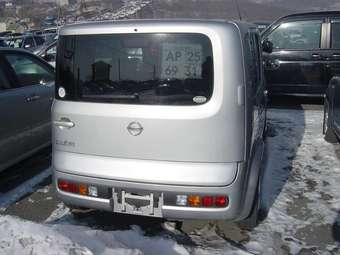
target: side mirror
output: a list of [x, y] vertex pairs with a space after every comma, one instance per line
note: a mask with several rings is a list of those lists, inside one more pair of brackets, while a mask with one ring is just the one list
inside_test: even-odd
[[270, 53], [272, 53], [273, 49], [273, 43], [270, 41], [266, 39], [266, 41], [265, 39], [262, 43], [262, 48], [263, 52]]
[[24, 44], [24, 48], [31, 48], [31, 45], [30, 44], [26, 44], [25, 46]]

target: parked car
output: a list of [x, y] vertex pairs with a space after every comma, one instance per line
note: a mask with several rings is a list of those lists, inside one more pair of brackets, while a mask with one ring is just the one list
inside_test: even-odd
[[254, 22], [253, 22], [257, 27], [259, 30], [261, 32], [267, 28], [271, 23], [272, 22], [264, 21], [256, 21]]
[[273, 23], [263, 32], [262, 37], [264, 41], [266, 40], [272, 42], [273, 46], [273, 52], [264, 54], [265, 70], [268, 88], [270, 94], [308, 96], [323, 96], [330, 80], [333, 76], [339, 74], [340, 58], [340, 12], [317, 12], [315, 13], [306, 13], [290, 15], [282, 18]]
[[47, 62], [54, 67], [55, 67], [56, 55], [57, 45], [57, 41], [55, 41], [50, 44], [44, 47], [40, 48], [35, 51], [34, 50], [34, 54], [39, 56], [42, 58]]
[[0, 137], [0, 171], [21, 160], [31, 155], [41, 149], [51, 144], [51, 137], [50, 110], [52, 101], [54, 97], [54, 69], [44, 61], [38, 57], [26, 51], [22, 50], [7, 48], [0, 48], [0, 108], [1, 114]]
[[8, 47], [7, 43], [2, 39], [0, 39], [0, 48], [3, 47]]
[[261, 171], [261, 163], [264, 147], [263, 139], [266, 119], [266, 94], [262, 69], [260, 36], [255, 25], [220, 21], [139, 21], [129, 21], [77, 24], [64, 27], [59, 34], [56, 83], [56, 99], [52, 107], [53, 133], [53, 166], [57, 194], [67, 205], [99, 209], [113, 212], [176, 219], [222, 219], [238, 221], [247, 219], [248, 226], [256, 224], [258, 218]]
[[7, 40], [7, 43], [9, 47], [16, 48], [21, 48], [31, 51], [37, 50], [36, 49], [43, 46], [45, 41], [43, 37], [39, 36], [35, 36], [27, 35], [29, 36], [24, 36], [14, 37]]
[[340, 135], [340, 77], [336, 76], [331, 79], [328, 88], [325, 95], [324, 106], [324, 112], [323, 131], [324, 137], [327, 142], [334, 143], [338, 143]]
[[45, 41], [45, 45], [48, 45], [54, 42], [58, 39], [58, 34], [54, 33], [45, 33], [47, 34], [43, 34], [42, 37], [43, 37]]

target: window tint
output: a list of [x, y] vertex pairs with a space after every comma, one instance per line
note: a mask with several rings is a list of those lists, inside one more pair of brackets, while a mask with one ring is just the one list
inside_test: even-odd
[[40, 45], [44, 44], [44, 39], [41, 37], [34, 37], [36, 44], [36, 45]]
[[20, 86], [27, 86], [40, 84], [42, 82], [49, 82], [54, 80], [54, 73], [47, 68], [43, 66], [43, 64], [32, 58], [26, 55], [8, 54], [6, 58], [10, 64], [14, 71], [17, 77]]
[[267, 38], [273, 43], [274, 49], [294, 49], [298, 50], [309, 49], [315, 49], [320, 48], [321, 29], [322, 21], [312, 20], [314, 21], [300, 21], [283, 23], [271, 33]]
[[24, 48], [31, 48], [35, 46], [33, 39], [33, 37], [26, 37], [24, 43]]
[[262, 78], [261, 75], [261, 61], [259, 49], [260, 50], [259, 44], [260, 45], [259, 40], [260, 42], [259, 35], [255, 32], [250, 32], [249, 35], [248, 39], [250, 51], [250, 58], [251, 56], [250, 64], [251, 62], [250, 68], [250, 72], [252, 77], [253, 85], [254, 86], [259, 86]]
[[46, 54], [50, 55], [50, 54], [55, 56], [56, 54], [56, 45], [52, 45], [54, 46], [49, 47], [46, 52]]
[[[213, 83], [213, 66], [212, 47], [209, 38], [201, 34], [115, 34], [111, 35], [94, 35], [62, 36], [59, 40], [57, 67], [57, 84], [66, 88], [70, 100], [101, 101], [116, 103], [148, 104], [183, 105], [192, 105], [204, 103], [211, 98]], [[77, 95], [71, 94], [77, 91]]]
[[0, 39], [0, 47], [7, 47], [8, 46], [4, 40]]
[[337, 23], [332, 23], [331, 30], [331, 47], [335, 49], [340, 49], [340, 22], [335, 22]]
[[10, 89], [11, 87], [11, 85], [6, 76], [4, 71], [3, 71], [1, 67], [0, 72], [0, 92], [6, 89]]

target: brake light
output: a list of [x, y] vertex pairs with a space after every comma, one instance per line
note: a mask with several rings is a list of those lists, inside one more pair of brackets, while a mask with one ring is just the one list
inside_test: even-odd
[[214, 202], [214, 198], [210, 196], [206, 196], [208, 197], [203, 197], [202, 202], [202, 206], [205, 207], [209, 207], [213, 206]]
[[74, 183], [72, 183], [68, 181], [62, 180], [58, 180], [58, 188], [63, 191], [74, 193], [78, 193], [78, 185]]
[[60, 190], [67, 191], [69, 190], [69, 183], [65, 181], [61, 180], [58, 180], [58, 187]]
[[227, 197], [225, 196], [217, 196], [215, 199], [215, 206], [218, 207], [223, 207], [227, 206], [229, 202]]

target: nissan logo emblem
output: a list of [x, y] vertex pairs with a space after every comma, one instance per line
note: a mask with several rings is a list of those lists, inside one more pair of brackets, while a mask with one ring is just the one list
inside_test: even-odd
[[143, 128], [141, 124], [138, 122], [132, 122], [128, 125], [127, 129], [130, 134], [134, 136], [138, 136], [139, 135], [143, 132]]

